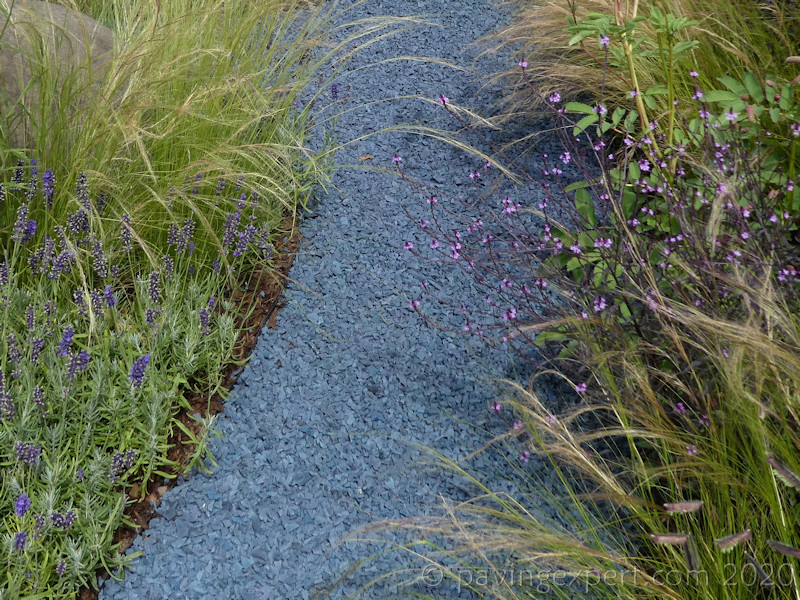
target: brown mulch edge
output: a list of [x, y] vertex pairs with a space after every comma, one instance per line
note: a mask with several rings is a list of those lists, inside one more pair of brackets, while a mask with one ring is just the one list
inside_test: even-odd
[[[256, 345], [259, 332], [266, 324], [271, 328], [276, 327], [276, 316], [283, 306], [280, 300], [295, 255], [299, 247], [301, 238], [295, 217], [290, 215], [281, 223], [280, 231], [289, 232], [274, 243], [274, 267], [257, 269], [242, 275], [227, 298], [235, 303], [234, 319], [239, 332], [232, 359], [221, 371], [223, 395], [230, 391], [241, 373], [244, 361], [250, 356]], [[166, 484], [161, 477], [146, 483], [146, 494], [141, 493], [142, 481], [135, 481], [126, 491], [129, 503], [124, 510], [125, 517], [131, 524], [125, 524], [115, 531], [112, 544], [118, 544], [120, 553], [124, 553], [133, 543], [137, 536], [148, 530], [152, 518], [161, 518], [154, 507], [160, 505], [163, 495], [177, 483], [195, 448], [188, 435], [177, 427], [173, 427], [173, 434], [168, 438], [169, 450], [166, 458], [177, 466], [167, 471], [173, 476]], [[186, 397], [191, 409], [181, 408], [173, 418], [181, 423], [197, 437], [201, 434], [201, 423], [192, 417], [196, 412], [204, 416], [215, 415], [224, 411], [224, 397], [219, 393], [210, 394], [211, 389], [200, 392], [192, 392]], [[98, 600], [100, 591], [83, 585], [75, 596], [79, 600]], [[95, 574], [105, 581], [112, 575], [105, 568], [98, 568]]]

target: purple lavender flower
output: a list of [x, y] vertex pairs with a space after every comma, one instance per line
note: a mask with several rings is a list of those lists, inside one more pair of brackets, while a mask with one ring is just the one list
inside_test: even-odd
[[13, 418], [16, 412], [12, 397], [6, 390], [2, 372], [0, 370], [0, 419], [9, 419]]
[[208, 304], [208, 308], [209, 310], [213, 310], [215, 306], [216, 302], [216, 301], [215, 297], [211, 296], [213, 297], [209, 297]]
[[174, 224], [170, 224], [168, 228], [167, 241], [167, 246], [172, 246], [177, 244], [179, 231], [178, 226]]
[[42, 386], [35, 386], [33, 393], [33, 399], [35, 404], [40, 408], [44, 408], [45, 404], [44, 399], [44, 391]]
[[80, 202], [85, 212], [88, 213], [91, 211], [91, 203], [90, 201], [87, 177], [85, 173], [79, 173], [76, 183], [75, 195]]
[[156, 309], [152, 308], [149, 308], [145, 310], [146, 322], [149, 325], [154, 325], [156, 318], [161, 311], [160, 307]]
[[237, 245], [233, 253], [234, 256], [241, 256], [246, 250], [256, 232], [256, 228], [249, 224], [242, 231], [237, 233], [238, 240]]
[[16, 534], [14, 541], [14, 551], [24, 551], [27, 541], [27, 532], [23, 531]]
[[38, 463], [42, 452], [42, 448], [31, 443], [16, 442], [14, 446], [15, 458], [17, 461], [27, 466], [36, 466]]
[[74, 334], [74, 330], [71, 326], [67, 326], [64, 331], [62, 339], [59, 345], [58, 354], [60, 356], [68, 356], [72, 342]]
[[17, 210], [17, 214], [11, 238], [14, 242], [22, 243], [26, 235], [28, 228], [28, 204], [21, 204]]
[[65, 530], [69, 528], [77, 519], [76, 514], [71, 510], [63, 514], [54, 511], [51, 515], [51, 519], [54, 526], [60, 529]]
[[174, 261], [171, 256], [165, 255], [163, 258], [165, 269], [165, 278], [168, 280], [172, 280], [174, 271]]
[[145, 356], [136, 359], [130, 371], [129, 380], [135, 389], [140, 389], [143, 384], [146, 369], [151, 357], [151, 353], [148, 352]]
[[111, 308], [115, 306], [117, 302], [113, 289], [111, 285], [106, 285], [104, 291], [104, 297], [105, 303], [107, 307]]
[[126, 213], [121, 216], [122, 223], [120, 235], [120, 239], [122, 243], [122, 250], [127, 253], [132, 250], [131, 240], [132, 234], [132, 230], [130, 226], [130, 215]]
[[71, 265], [75, 254], [69, 250], [64, 250], [52, 259], [52, 264], [50, 272], [48, 274], [48, 278], [52, 280], [59, 280], [62, 273], [69, 274], [71, 271]]
[[339, 97], [339, 84], [335, 82], [330, 84], [330, 88], [331, 98], [336, 101]]
[[218, 181], [215, 187], [217, 197], [218, 196], [220, 196], [226, 185], [226, 181], [223, 175], [218, 180]]
[[198, 313], [202, 330], [202, 335], [207, 336], [210, 332], [210, 315], [208, 311], [204, 308], [198, 309]]
[[102, 313], [104, 306], [104, 297], [103, 293], [99, 290], [95, 289], [90, 292], [90, 299], [92, 310], [96, 313]]
[[66, 377], [71, 380], [73, 380], [77, 373], [82, 373], [86, 371], [91, 358], [87, 351], [83, 350], [79, 352], [71, 355], [68, 364], [68, 369]]
[[6, 196], [4, 184], [0, 183], [0, 204], [4, 202]]
[[16, 335], [13, 332], [7, 335], [7, 348], [8, 360], [10, 364], [15, 365], [20, 364], [22, 357], [21, 352], [17, 343]]
[[52, 169], [47, 168], [45, 171], [43, 177], [43, 186], [42, 188], [44, 197], [48, 208], [51, 208], [53, 204], [54, 194], [55, 178]]
[[218, 274], [220, 273], [220, 265], [219, 260], [215, 259], [212, 263], [212, 267], [215, 273]]
[[70, 233], [77, 238], [90, 232], [90, 227], [88, 213], [82, 208], [68, 216], [66, 226]]
[[31, 507], [31, 503], [30, 499], [26, 493], [24, 493], [15, 501], [15, 510], [16, 516], [20, 518], [24, 516]]
[[60, 578], [63, 577], [66, 571], [66, 565], [65, 561], [61, 560], [58, 564], [56, 569], [57, 573]]
[[158, 273], [154, 271], [155, 272], [151, 272], [149, 279], [149, 295], [153, 303], [158, 303], [160, 300], [160, 293], [159, 280]]
[[5, 261], [0, 264], [0, 286], [4, 286], [8, 284], [9, 280], [9, 270], [8, 265]]
[[177, 252], [181, 253], [186, 249], [191, 242], [195, 227], [194, 219], [188, 218], [181, 229], [180, 234], [177, 240]]
[[16, 167], [13, 172], [12, 178], [12, 182], [19, 184], [24, 182], [24, 169], [21, 167], [24, 167], [24, 163], [20, 158], [16, 162]]
[[30, 341], [31, 355], [30, 359], [32, 364], [36, 365], [38, 363], [38, 359], [45, 346], [45, 339], [37, 338]]
[[33, 517], [35, 522], [34, 529], [33, 538], [37, 539], [41, 538], [42, 534], [42, 530], [44, 529], [45, 523], [45, 519], [43, 515], [37, 515]]
[[95, 239], [93, 247], [93, 253], [94, 267], [95, 271], [99, 277], [104, 278], [108, 277], [108, 263], [103, 251], [102, 244], [99, 239]]

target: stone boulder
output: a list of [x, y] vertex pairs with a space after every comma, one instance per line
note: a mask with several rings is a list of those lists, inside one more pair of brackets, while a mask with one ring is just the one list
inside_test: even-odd
[[0, 118], [0, 134], [4, 138], [2, 142], [13, 148], [30, 148], [35, 141], [38, 131], [51, 129], [60, 110], [67, 110], [68, 115], [79, 115], [90, 97], [97, 94], [113, 55], [113, 31], [80, 12], [58, 5], [36, 0], [0, 0]]

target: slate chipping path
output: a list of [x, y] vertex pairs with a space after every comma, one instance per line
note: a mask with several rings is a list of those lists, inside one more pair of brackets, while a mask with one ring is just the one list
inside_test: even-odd
[[[470, 492], [447, 475], [408, 469], [422, 454], [401, 439], [435, 447], [453, 457], [464, 456], [485, 441], [466, 422], [497, 432], [499, 423], [488, 407], [497, 396], [480, 378], [508, 374], [509, 358], [473, 343], [468, 354], [461, 341], [425, 326], [407, 307], [423, 279], [434, 278], [468, 305], [484, 298], [456, 269], [439, 270], [402, 252], [403, 242], [417, 233], [400, 206], [423, 202], [397, 177], [361, 170], [340, 170], [328, 195], [321, 197], [300, 228], [306, 240], [293, 265], [286, 306], [278, 316], [276, 329], [265, 329], [220, 418], [219, 430], [225, 437], [210, 444], [220, 466], [212, 476], [195, 475], [166, 494], [145, 538], [139, 537], [129, 552], [145, 550], [121, 583], [109, 579], [100, 595], [101, 600], [146, 599], [306, 599], [370, 549], [359, 545], [335, 546], [348, 530], [381, 518], [400, 518], [429, 514], [438, 508], [437, 494], [458, 498]], [[394, 55], [439, 56], [469, 68], [478, 50], [461, 48], [510, 18], [490, 0], [369, 0], [347, 14], [353, 19], [367, 16], [429, 14], [446, 27], [418, 29], [384, 41], [357, 55], [338, 82], [350, 86], [354, 102], [418, 93], [432, 99], [441, 94], [483, 111], [500, 91], [488, 90], [476, 101], [478, 88], [469, 75], [435, 65], [404, 61], [352, 73], [353, 68]], [[479, 164], [447, 145], [409, 135], [380, 134], [345, 149], [337, 158], [343, 164], [357, 164], [359, 155], [372, 154], [376, 164], [390, 168], [393, 153], [402, 154], [405, 168], [420, 180], [453, 184], [452, 190], [468, 192], [467, 173]], [[349, 114], [339, 122], [340, 138], [350, 139], [385, 126], [422, 119], [441, 126], [453, 123], [439, 107], [418, 100], [377, 103]], [[477, 63], [486, 72], [500, 68], [515, 57], [502, 56]], [[456, 328], [462, 323], [444, 313], [437, 317]], [[334, 593], [335, 599], [356, 588], [351, 584]]]

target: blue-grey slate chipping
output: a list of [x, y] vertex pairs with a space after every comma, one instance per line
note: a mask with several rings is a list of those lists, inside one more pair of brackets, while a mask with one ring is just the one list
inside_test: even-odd
[[[401, 519], [440, 513], [442, 497], [468, 499], [477, 491], [448, 472], [415, 467], [430, 457], [418, 446], [430, 446], [452, 458], [462, 458], [508, 427], [489, 407], [500, 396], [492, 377], [514, 377], [524, 383], [531, 369], [507, 353], [468, 338], [435, 330], [408, 308], [411, 298], [422, 298], [422, 310], [455, 331], [463, 327], [462, 317], [424, 297], [419, 284], [428, 280], [453, 300], [478, 307], [487, 293], [456, 267], [428, 263], [402, 250], [407, 239], [425, 246], [418, 227], [401, 208], [423, 215], [426, 201], [396, 175], [364, 169], [344, 168], [335, 174], [327, 193], [319, 192], [301, 223], [302, 242], [274, 329], [265, 328], [226, 405], [210, 447], [219, 465], [213, 475], [193, 474], [166, 494], [150, 527], [128, 552], [144, 551], [121, 581], [105, 581], [100, 600], [308, 599], [344, 574], [351, 563], [383, 548], [377, 544], [341, 543], [351, 530], [379, 519]], [[490, 0], [367, 0], [346, 13], [347, 19], [384, 15], [426, 15], [439, 26], [413, 29], [361, 50], [337, 78], [341, 94], [349, 87], [348, 109], [371, 100], [388, 99], [350, 111], [340, 118], [336, 135], [343, 142], [390, 125], [423, 123], [456, 131], [459, 125], [436, 103], [398, 97], [418, 94], [434, 100], [441, 94], [484, 115], [503, 93], [499, 85], [482, 88], [477, 77], [506, 68], [521, 58], [507, 52], [474, 60], [482, 47], [466, 47], [482, 35], [510, 22], [510, 9]], [[467, 199], [472, 191], [468, 173], [483, 166], [479, 159], [442, 142], [406, 133], [380, 133], [342, 148], [336, 159], [340, 165], [358, 165], [360, 155], [374, 156], [367, 164], [393, 170], [392, 156], [401, 155], [403, 169], [417, 180], [438, 185]], [[331, 598], [344, 598], [372, 578], [404, 564], [405, 554], [396, 553], [363, 567], [331, 593]], [[420, 583], [397, 591], [390, 580], [363, 594], [368, 598], [410, 597], [411, 592], [446, 593]], [[466, 73], [428, 62], [396, 61], [357, 70], [369, 63], [405, 54], [438, 57], [467, 68]], [[556, 139], [544, 137], [529, 164], [531, 174], [540, 170], [535, 157], [543, 151], [558, 156]], [[507, 191], [538, 203], [534, 185]], [[503, 469], [487, 457], [473, 462], [477, 470]], [[547, 464], [532, 458], [525, 468], [544, 471]], [[524, 131], [492, 133], [499, 142]], [[514, 491], [513, 477], [509, 477], [505, 488]], [[553, 403], [560, 403], [560, 394], [551, 393]]]

